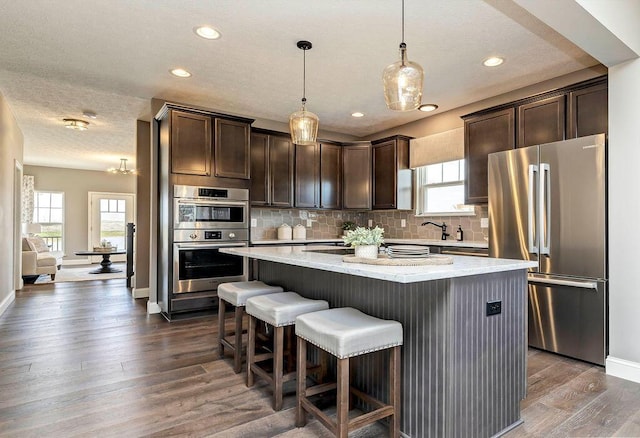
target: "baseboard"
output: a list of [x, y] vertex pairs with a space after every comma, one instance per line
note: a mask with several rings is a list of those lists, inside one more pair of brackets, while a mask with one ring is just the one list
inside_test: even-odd
[[148, 298], [149, 296], [149, 288], [133, 288], [131, 294], [132, 292], [132, 296], [134, 299], [143, 298]]
[[63, 266], [82, 265], [87, 265], [91, 264], [90, 260], [87, 258], [83, 259], [79, 259], [63, 260], [62, 263]]
[[635, 382], [640, 384], [640, 363], [630, 361], [609, 356], [606, 358], [606, 374], [621, 378]]
[[10, 304], [12, 304], [15, 300], [15, 290], [12, 290], [9, 294], [0, 304], [0, 315], [4, 314], [5, 310], [6, 311]]
[[147, 313], [150, 314], [156, 314], [161, 313], [161, 307], [157, 304], [159, 303], [155, 302], [148, 301], [147, 304]]

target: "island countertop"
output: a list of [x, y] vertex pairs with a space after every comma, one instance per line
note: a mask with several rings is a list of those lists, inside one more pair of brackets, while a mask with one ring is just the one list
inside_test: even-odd
[[309, 268], [389, 281], [399, 283], [412, 283], [458, 277], [472, 276], [507, 271], [522, 270], [537, 266], [537, 262], [517, 260], [453, 255], [453, 264], [445, 265], [401, 266], [385, 266], [342, 262], [342, 255], [328, 254], [314, 252], [314, 247], [309, 248], [302, 246], [277, 246], [279, 247], [220, 248], [221, 252], [262, 260]]
[[[467, 248], [488, 248], [488, 243], [485, 241], [467, 241], [445, 240], [423, 239], [385, 238], [385, 244], [406, 244], [417, 245], [440, 246], [445, 246]], [[252, 240], [250, 245], [298, 245], [322, 243], [328, 243], [343, 244], [343, 238], [326, 238], [324, 239], [318, 238], [316, 239], [302, 239], [280, 240]]]

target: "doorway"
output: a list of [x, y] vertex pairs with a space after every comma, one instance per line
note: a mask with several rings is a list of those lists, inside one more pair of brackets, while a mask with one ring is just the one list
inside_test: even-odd
[[[100, 246], [103, 241], [109, 242], [120, 250], [126, 250], [126, 224], [130, 222], [134, 222], [134, 215], [135, 195], [126, 193], [89, 192], [89, 215], [88, 248], [90, 251], [94, 247]], [[126, 261], [126, 255], [114, 255], [110, 259], [115, 262], [122, 262]], [[99, 256], [97, 257], [91, 257], [91, 263], [98, 263], [103, 259]]]

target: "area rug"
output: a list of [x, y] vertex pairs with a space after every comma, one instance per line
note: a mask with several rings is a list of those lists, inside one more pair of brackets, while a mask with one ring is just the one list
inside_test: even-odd
[[34, 284], [42, 284], [68, 282], [116, 279], [126, 279], [126, 264], [122, 263], [115, 263], [111, 266], [114, 268], [121, 269], [121, 272], [117, 273], [103, 274], [91, 274], [90, 271], [97, 269], [99, 265], [95, 265], [69, 268], [71, 267], [64, 267], [56, 272], [55, 281], [51, 281], [50, 275], [40, 275]]

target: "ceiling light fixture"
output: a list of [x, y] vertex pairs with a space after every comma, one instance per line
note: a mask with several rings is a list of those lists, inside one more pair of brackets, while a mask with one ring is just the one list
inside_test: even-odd
[[97, 114], [95, 112], [87, 110], [83, 111], [83, 116], [84, 116], [88, 118], [95, 119], [97, 118]]
[[356, 118], [360, 118], [364, 117], [364, 114], [361, 112], [355, 112], [351, 114], [351, 116]]
[[402, 41], [399, 46], [400, 50], [400, 61], [392, 64], [386, 67], [383, 72], [383, 82], [385, 99], [387, 107], [392, 110], [399, 111], [408, 111], [417, 109], [421, 103], [424, 74], [422, 67], [418, 64], [407, 60], [406, 46], [404, 39], [404, 0], [402, 0]]
[[489, 57], [483, 61], [483, 65], [489, 67], [493, 67], [501, 65], [504, 61], [504, 59], [500, 57]]
[[83, 131], [88, 129], [89, 122], [83, 120], [68, 118], [64, 118], [63, 121], [66, 128]]
[[106, 170], [109, 172], [115, 174], [128, 175], [132, 174], [136, 174], [136, 170], [134, 169], [127, 169], [127, 159], [123, 158], [120, 159], [120, 164], [119, 168], [110, 168]]
[[438, 105], [434, 104], [422, 104], [418, 109], [423, 112], [430, 112], [436, 110], [438, 107]]
[[316, 143], [319, 120], [318, 116], [311, 112], [307, 111], [305, 107], [306, 103], [306, 51], [312, 49], [312, 43], [308, 41], [297, 41], [297, 47], [303, 51], [303, 89], [302, 106], [301, 110], [295, 112], [290, 115], [290, 132], [293, 144], [302, 145], [311, 145]]
[[214, 28], [209, 26], [200, 26], [193, 29], [196, 34], [197, 35], [205, 39], [214, 40], [219, 39], [221, 36], [220, 32]]
[[170, 73], [175, 76], [178, 77], [183, 78], [187, 78], [191, 76], [191, 73], [181, 68], [177, 68], [170, 70]]

